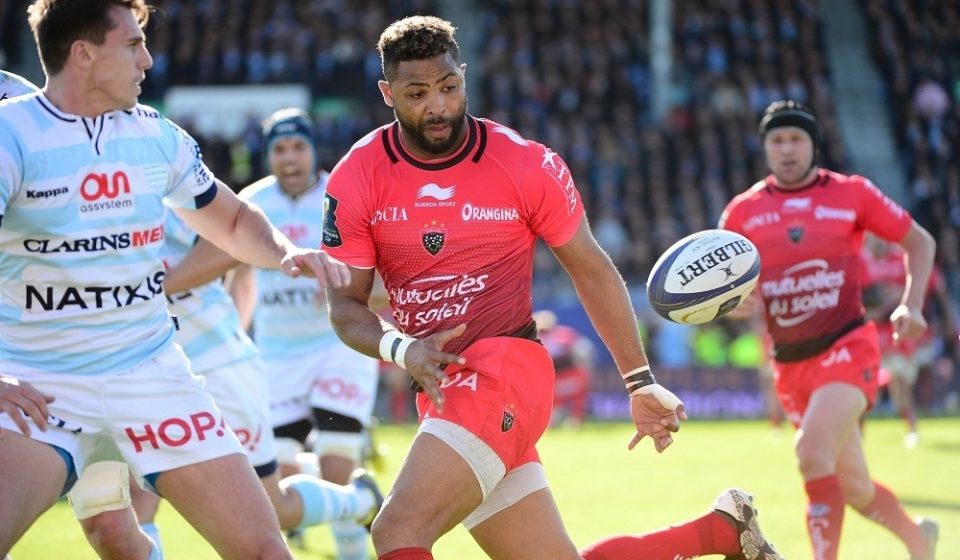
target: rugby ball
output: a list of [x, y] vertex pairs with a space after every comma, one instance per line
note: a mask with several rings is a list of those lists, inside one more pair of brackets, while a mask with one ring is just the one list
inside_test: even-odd
[[681, 239], [664, 252], [652, 268], [647, 282], [647, 293], [650, 304], [659, 315], [674, 322], [690, 325], [703, 324], [721, 317], [737, 306], [741, 300], [748, 295], [758, 281], [761, 263], [759, 253], [751, 241], [739, 234], [728, 230], [712, 229], [698, 232]]

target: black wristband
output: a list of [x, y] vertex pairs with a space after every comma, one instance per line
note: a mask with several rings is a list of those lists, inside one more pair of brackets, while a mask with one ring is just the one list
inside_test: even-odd
[[646, 386], [656, 384], [656, 380], [649, 368], [638, 373], [630, 375], [624, 378], [625, 387], [629, 395], [633, 395], [638, 390]]
[[396, 357], [400, 344], [403, 339], [399, 337], [393, 341], [391, 346], [390, 353], [390, 361], [396, 364]]

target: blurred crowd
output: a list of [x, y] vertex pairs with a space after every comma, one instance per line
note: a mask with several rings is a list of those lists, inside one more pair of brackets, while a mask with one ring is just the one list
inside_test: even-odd
[[[381, 77], [379, 57], [374, 47], [381, 31], [391, 22], [410, 13], [433, 13], [432, 0], [278, 0], [272, 3], [253, 0], [153, 0], [157, 8], [146, 33], [155, 62], [144, 85], [143, 99], [160, 99], [171, 86], [198, 84], [208, 85], [298, 83], [307, 85], [315, 99], [340, 98], [348, 100], [350, 110], [316, 114], [320, 162], [329, 170], [360, 136], [378, 125], [392, 120], [392, 115], [382, 102], [376, 84]], [[238, 187], [265, 174], [259, 123], [251, 120], [240, 138], [199, 137], [210, 168]], [[190, 122], [179, 122], [190, 130]]]
[[[659, 253], [685, 234], [714, 226], [731, 195], [740, 192], [767, 174], [756, 133], [759, 114], [770, 101], [791, 97], [808, 104], [817, 112], [825, 132], [822, 163], [842, 169], [845, 158], [837, 129], [822, 45], [820, 17], [815, 0], [694, 0], [672, 3], [674, 72], [669, 113], [659, 125], [651, 112], [651, 81], [648, 1], [612, 0], [577, 2], [496, 0], [484, 3], [482, 80], [483, 104], [479, 111], [553, 147], [566, 157], [581, 189], [598, 239], [629, 277], [643, 280]], [[539, 283], [564, 282], [552, 259], [540, 259]]]
[[884, 75], [887, 100], [895, 124], [901, 155], [911, 188], [913, 216], [938, 239], [940, 263], [946, 272], [953, 294], [960, 292], [960, 242], [957, 237], [960, 226], [960, 31], [960, 3], [932, 0], [864, 0], [863, 4], [868, 17], [874, 61]]

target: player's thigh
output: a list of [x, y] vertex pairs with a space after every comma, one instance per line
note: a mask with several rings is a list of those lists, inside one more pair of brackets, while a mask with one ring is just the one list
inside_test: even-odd
[[237, 453], [164, 472], [158, 477], [156, 485], [159, 491], [217, 550], [221, 556], [229, 558], [257, 558], [254, 551], [275, 551], [278, 543], [283, 546], [277, 519], [265, 492], [245, 455]]
[[867, 401], [860, 389], [854, 385], [839, 382], [820, 386], [812, 395], [801, 423], [797, 446], [799, 454], [823, 454], [836, 459], [845, 443], [855, 432], [859, 421], [866, 409]]
[[579, 560], [580, 556], [565, 529], [555, 502], [549, 488], [544, 488], [525, 497], [515, 504], [489, 518], [472, 529], [471, 534], [487, 555], [494, 560]]
[[0, 553], [7, 551], [42, 513], [54, 504], [63, 490], [67, 475], [67, 466], [60, 454], [51, 446], [6, 430], [0, 438]]
[[428, 546], [459, 523], [481, 503], [483, 496], [476, 476], [466, 460], [453, 449], [434, 435], [420, 432], [415, 438], [382, 510], [374, 525], [374, 539], [391, 544], [396, 540]]

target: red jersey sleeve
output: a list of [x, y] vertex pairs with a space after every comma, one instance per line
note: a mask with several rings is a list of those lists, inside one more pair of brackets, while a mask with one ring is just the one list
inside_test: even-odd
[[531, 156], [526, 164], [526, 173], [529, 178], [524, 189], [524, 195], [531, 209], [530, 225], [535, 234], [541, 237], [550, 247], [558, 247], [568, 242], [576, 232], [583, 218], [584, 212], [581, 199], [573, 178], [567, 165], [561, 157], [547, 147], [532, 143], [534, 147]]
[[340, 162], [330, 175], [327, 185], [324, 202], [324, 219], [322, 237], [323, 248], [336, 258], [351, 266], [358, 268], [374, 268], [376, 263], [376, 249], [369, 225], [371, 213], [367, 207], [364, 196], [367, 188], [362, 167], [357, 159], [348, 156]]
[[889, 241], [897, 242], [901, 241], [908, 231], [913, 219], [907, 211], [883, 193], [868, 179], [858, 177], [859, 181], [853, 184], [860, 185], [862, 206], [861, 210], [858, 214], [858, 219], [863, 229], [871, 231], [880, 237]]
[[726, 207], [722, 213], [718, 223], [718, 228], [727, 230], [744, 235], [742, 224], [742, 220], [738, 211], [740, 207], [738, 204], [738, 199], [734, 198]]

